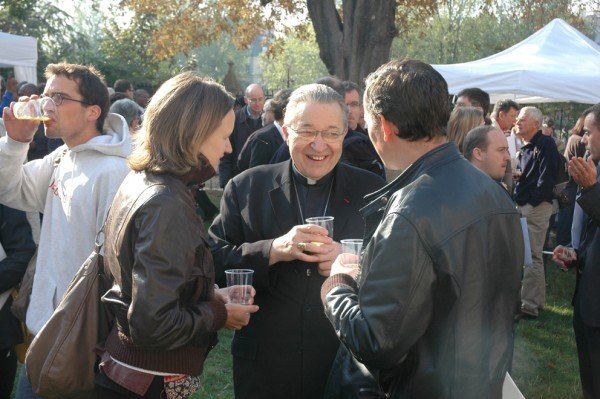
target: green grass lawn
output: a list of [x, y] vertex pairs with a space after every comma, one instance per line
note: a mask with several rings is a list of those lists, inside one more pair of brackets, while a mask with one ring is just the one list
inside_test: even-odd
[[571, 298], [574, 290], [575, 280], [575, 271], [562, 272], [548, 259], [546, 263], [547, 277], [547, 303], [537, 320], [523, 320], [519, 322], [516, 333], [516, 340], [512, 376], [526, 398], [555, 399], [582, 398], [579, 377], [577, 356], [572, 323], [573, 310], [571, 304]]

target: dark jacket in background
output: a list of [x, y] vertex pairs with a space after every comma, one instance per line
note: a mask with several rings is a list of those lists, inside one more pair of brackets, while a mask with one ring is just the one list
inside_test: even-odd
[[235, 112], [235, 122], [233, 132], [229, 138], [232, 148], [232, 152], [223, 156], [220, 161], [219, 166], [219, 181], [222, 188], [226, 185], [228, 181], [239, 173], [240, 171], [237, 164], [239, 155], [248, 138], [253, 132], [262, 127], [262, 121], [260, 117], [255, 120], [250, 117], [248, 113], [248, 105], [247, 105]]
[[[208, 231], [218, 280], [224, 280], [224, 270], [234, 268], [248, 268], [254, 270], [253, 284], [256, 289], [255, 304], [260, 305], [260, 310], [252, 315], [249, 325], [236, 332], [232, 344], [235, 397], [247, 399], [312, 399], [321, 398], [339, 342], [324, 313], [319, 297], [320, 288], [325, 278], [318, 274], [317, 265], [298, 261], [283, 262], [268, 266], [270, 248], [274, 239], [285, 234], [296, 225], [301, 224], [294, 192], [291, 161], [278, 164], [259, 166], [246, 171], [232, 179], [226, 187], [222, 199], [220, 213]], [[359, 210], [365, 203], [363, 196], [381, 187], [384, 183], [380, 178], [363, 170], [340, 163], [334, 170], [334, 178], [327, 215], [334, 216], [334, 239], [359, 238], [363, 236], [363, 223]]]
[[242, 149], [238, 158], [238, 168], [240, 172], [255, 166], [269, 164], [273, 156], [279, 148], [284, 142], [282, 135], [274, 124], [270, 124], [251, 134]]
[[[0, 294], [17, 286], [21, 281], [29, 262], [35, 251], [36, 246], [32, 238], [31, 228], [24, 212], [0, 205], [0, 243], [6, 253], [7, 257], [0, 261]], [[23, 339], [19, 323], [10, 310], [12, 300], [10, 296], [0, 311], [0, 350], [10, 348], [17, 344], [21, 343]]]
[[323, 285], [322, 294], [326, 313], [342, 342], [371, 372], [390, 398], [501, 398], [503, 382], [510, 363], [514, 339], [514, 318], [519, 306], [519, 293], [524, 247], [518, 212], [508, 194], [503, 188], [464, 159], [454, 143], [447, 143], [422, 156], [390, 184], [367, 198], [370, 202], [362, 211], [366, 221], [366, 248], [363, 254], [358, 286], [352, 278], [343, 274], [332, 275]]
[[532, 138], [530, 142], [521, 147], [519, 159], [519, 166], [522, 172], [521, 176], [515, 185], [514, 192], [514, 199], [517, 204], [521, 206], [528, 204], [536, 206], [545, 201], [551, 203], [554, 197], [553, 190], [558, 173], [560, 155], [553, 137], [543, 135], [539, 130]]
[[343, 151], [341, 161], [357, 167], [374, 173], [384, 179], [386, 178], [383, 163], [377, 153], [368, 136], [362, 133], [350, 130], [349, 129], [343, 143]]

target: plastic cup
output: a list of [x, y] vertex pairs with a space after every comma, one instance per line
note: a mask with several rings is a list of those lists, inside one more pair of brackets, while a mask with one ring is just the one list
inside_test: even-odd
[[323, 216], [321, 217], [314, 217], [308, 218], [306, 219], [306, 223], [320, 226], [325, 228], [328, 232], [328, 236], [333, 239], [333, 233], [334, 217], [332, 216]]
[[363, 244], [363, 240], [361, 239], [344, 239], [340, 241], [342, 248], [342, 253], [346, 253], [355, 255], [360, 256]]
[[52, 118], [47, 114], [48, 110], [55, 110], [55, 105], [51, 98], [47, 97], [41, 97], [43, 98], [32, 99], [25, 101], [16, 102], [13, 106], [12, 110], [14, 115], [17, 119], [37, 121], [42, 122], [48, 121]]
[[225, 271], [226, 277], [227, 287], [229, 287], [229, 299], [230, 303], [248, 305], [250, 304], [252, 285], [252, 280], [254, 271], [250, 269], [231, 269]]
[[346, 266], [359, 269], [359, 264], [360, 256], [363, 244], [363, 239], [345, 239], [340, 241], [342, 247], [341, 254], [341, 263]]

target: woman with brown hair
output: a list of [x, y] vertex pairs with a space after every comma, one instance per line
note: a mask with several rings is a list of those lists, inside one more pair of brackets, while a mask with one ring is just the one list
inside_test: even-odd
[[484, 116], [481, 109], [473, 107], [456, 107], [451, 114], [447, 127], [447, 137], [449, 141], [454, 141], [457, 145], [461, 154], [463, 151], [462, 146], [467, 133], [473, 128], [484, 124]]
[[188, 187], [204, 182], [215, 174], [220, 158], [231, 151], [229, 139], [234, 124], [233, 99], [221, 85], [201, 78], [191, 73], [183, 73], [165, 82], [154, 95], [145, 113], [143, 125], [136, 137], [136, 147], [128, 162], [132, 170], [125, 179], [115, 197], [105, 225], [105, 265], [113, 280], [113, 286], [102, 298], [115, 316], [115, 326], [108, 338], [96, 380], [97, 392], [99, 398], [187, 398], [199, 387], [198, 380], [207, 354], [217, 343], [216, 333], [220, 328], [239, 329], [248, 324], [251, 313], [258, 311], [258, 306], [227, 303], [227, 289], [217, 290], [214, 285], [214, 267], [202, 220], [196, 215], [194, 199]]

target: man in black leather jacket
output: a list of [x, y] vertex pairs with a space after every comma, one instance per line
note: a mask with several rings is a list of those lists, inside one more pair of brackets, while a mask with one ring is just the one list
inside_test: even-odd
[[505, 190], [471, 165], [459, 153], [455, 144], [446, 142], [445, 127], [449, 116], [447, 85], [442, 76], [429, 65], [414, 60], [390, 61], [368, 77], [365, 101], [370, 138], [388, 169], [402, 169], [403, 173], [393, 182], [366, 198], [370, 202], [362, 211], [367, 223], [364, 254], [357, 269], [343, 253], [334, 263], [330, 277], [324, 282], [321, 293], [327, 315], [342, 342], [356, 358], [368, 368], [383, 391], [391, 398], [500, 398], [512, 350], [514, 317], [519, 305], [519, 287], [524, 248], [518, 213]]

